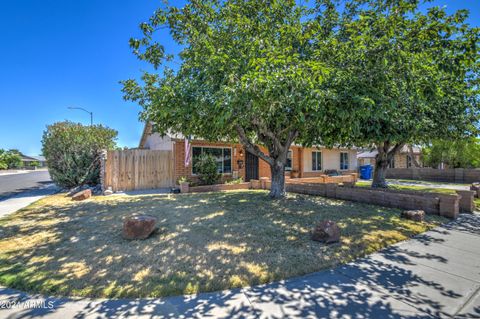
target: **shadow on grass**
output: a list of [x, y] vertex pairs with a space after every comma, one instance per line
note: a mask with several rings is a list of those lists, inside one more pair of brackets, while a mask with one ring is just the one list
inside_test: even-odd
[[[121, 298], [130, 297], [156, 297], [205, 292], [264, 283], [309, 273], [339, 265], [424, 231], [429, 226], [399, 219], [397, 210], [309, 196], [295, 196], [282, 200], [270, 200], [264, 192], [239, 192], [184, 195], [127, 197], [101, 199], [78, 203], [67, 202], [61, 195], [34, 208], [19, 212], [0, 223], [0, 279], [2, 284], [19, 289], [47, 294]], [[56, 299], [57, 305], [53, 310], [31, 310], [52, 312], [68, 307], [80, 307], [76, 313], [76, 318], [82, 318], [95, 311], [110, 317], [133, 311], [130, 315], [154, 314], [174, 318], [180, 315], [190, 317], [215, 313], [217, 317], [244, 317], [247, 312], [255, 316], [258, 307], [267, 304], [282, 305], [282, 310], [297, 316], [306, 317], [334, 311], [339, 314], [362, 315], [366, 317], [398, 318], [397, 306], [385, 292], [371, 291], [368, 284], [361, 284], [338, 273], [323, 272], [294, 280], [249, 289], [151, 300], [122, 299], [106, 301], [84, 300], [83, 304], [74, 306], [69, 299]], [[155, 234], [145, 241], [126, 241], [120, 237], [123, 218], [131, 214], [148, 214], [157, 217], [159, 227]], [[342, 243], [326, 246], [309, 240], [309, 230], [320, 219], [332, 219], [342, 227]], [[362, 277], [381, 275], [396, 279], [396, 288], [417, 283], [445, 293], [449, 290], [436, 283], [423, 280], [404, 269], [382, 270], [381, 265], [372, 265], [372, 269]], [[299, 298], [305, 302], [301, 309], [290, 309], [288, 305]], [[441, 312], [435, 301], [425, 299], [420, 301]], [[442, 262], [441, 257], [430, 254], [420, 255], [416, 258], [427, 258]], [[279, 288], [285, 288], [285, 295], [279, 294]], [[457, 298], [455, 292], [450, 293], [451, 298]], [[25, 318], [30, 312], [24, 310]]]

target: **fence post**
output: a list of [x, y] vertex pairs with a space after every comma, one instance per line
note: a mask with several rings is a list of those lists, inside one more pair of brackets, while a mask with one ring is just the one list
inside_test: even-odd
[[455, 171], [455, 183], [463, 183], [464, 179], [464, 169], [462, 168], [456, 168]]
[[100, 181], [102, 193], [104, 192], [106, 188], [105, 186], [106, 170], [106, 166], [107, 154], [108, 154], [107, 150], [102, 150], [100, 154]]

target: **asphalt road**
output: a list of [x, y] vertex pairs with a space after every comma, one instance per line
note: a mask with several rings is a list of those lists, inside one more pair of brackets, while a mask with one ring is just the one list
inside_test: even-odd
[[41, 171], [34, 171], [26, 173], [15, 174], [7, 175], [0, 175], [0, 199], [2, 200], [13, 196], [19, 193], [24, 192], [43, 187], [46, 185], [51, 183], [50, 175], [49, 175], [48, 171], [43, 170]]

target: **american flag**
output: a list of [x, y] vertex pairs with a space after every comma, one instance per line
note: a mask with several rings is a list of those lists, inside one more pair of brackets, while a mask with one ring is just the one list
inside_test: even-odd
[[189, 138], [185, 138], [185, 157], [184, 161], [185, 167], [188, 167], [190, 163], [191, 159], [191, 151], [190, 142]]

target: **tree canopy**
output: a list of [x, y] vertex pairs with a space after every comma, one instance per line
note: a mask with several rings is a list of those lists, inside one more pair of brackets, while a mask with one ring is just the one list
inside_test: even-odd
[[428, 166], [436, 168], [443, 164], [451, 168], [480, 168], [480, 140], [477, 138], [469, 138], [471, 139], [455, 140], [436, 140], [422, 150], [424, 163]]
[[[449, 16], [442, 8], [434, 7], [423, 13], [418, 10], [419, 0], [319, 0], [308, 7], [291, 0], [258, 1], [254, 0], [194, 0], [180, 8], [168, 5], [156, 11], [148, 21], [141, 24], [142, 37], [129, 42], [138, 58], [152, 64], [159, 72], [143, 74], [140, 82], [133, 79], [123, 81], [125, 98], [139, 103], [143, 108], [140, 119], [153, 122], [155, 131], [161, 134], [172, 131], [212, 140], [239, 140], [247, 150], [265, 160], [272, 169], [272, 197], [282, 196], [284, 189], [283, 173], [288, 150], [293, 141], [306, 146], [317, 145], [374, 145], [380, 149], [378, 163], [385, 166], [392, 153], [408, 142], [416, 143], [441, 136], [463, 136], [473, 132], [476, 124], [478, 99], [478, 30], [465, 24], [467, 12], [461, 11]], [[158, 32], [165, 28], [182, 50], [177, 56], [167, 53]], [[262, 152], [256, 144], [264, 145], [269, 152]], [[178, 67], [170, 68], [174, 62]]]

